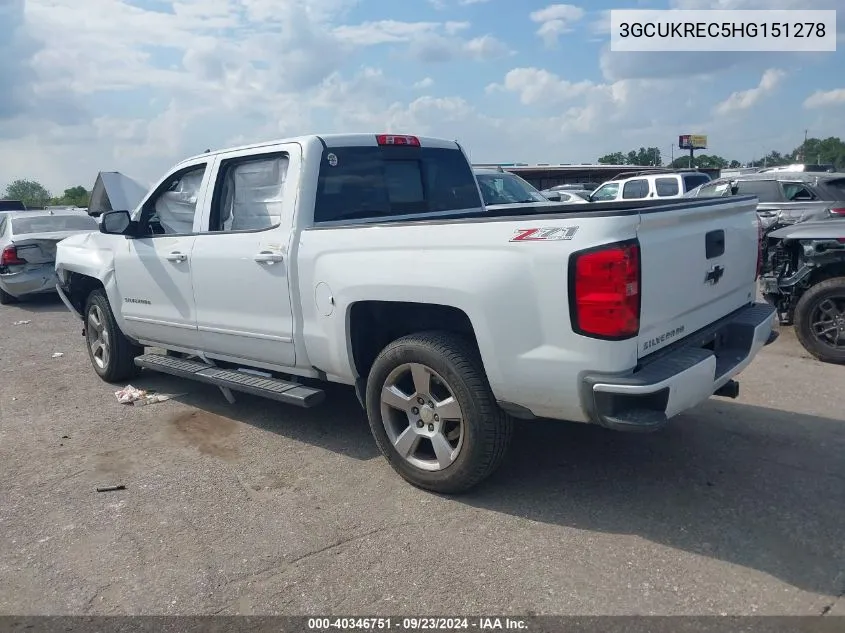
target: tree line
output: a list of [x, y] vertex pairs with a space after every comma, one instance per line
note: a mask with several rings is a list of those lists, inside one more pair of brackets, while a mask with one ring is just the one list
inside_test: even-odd
[[[839, 170], [845, 169], [845, 143], [839, 137], [829, 137], [825, 139], [810, 138], [790, 152], [784, 153], [773, 150], [761, 158], [745, 163], [715, 155], [701, 154], [694, 156], [693, 167], [705, 168], [771, 167], [796, 163], [811, 163], [832, 164]], [[604, 164], [664, 166], [660, 149], [656, 147], [642, 148], [625, 153], [617, 151], [598, 158], [598, 163]], [[689, 155], [683, 155], [676, 158], [667, 165], [672, 168], [683, 168], [689, 166]]]
[[87, 208], [89, 204], [91, 192], [81, 185], [65, 189], [61, 196], [54, 196], [39, 182], [26, 179], [18, 179], [9, 184], [6, 188], [2, 198], [8, 200], [19, 200], [28, 208], [42, 208], [48, 206], [71, 206]]

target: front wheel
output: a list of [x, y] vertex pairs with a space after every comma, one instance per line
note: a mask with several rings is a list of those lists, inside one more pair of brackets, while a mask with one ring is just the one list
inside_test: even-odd
[[86, 303], [85, 314], [86, 321], [85, 326], [86, 342], [90, 360], [96, 373], [106, 382], [120, 382], [138, 375], [141, 370], [134, 363], [134, 358], [143, 352], [142, 348], [128, 340], [117, 325], [107, 297], [103, 290], [95, 290], [90, 294]]
[[497, 404], [488, 384], [480, 358], [472, 345], [462, 338], [450, 333], [432, 332], [405, 336], [391, 343], [377, 356], [368, 378], [366, 405], [371, 430], [381, 451], [394, 469], [408, 482], [418, 487], [436, 492], [451, 494], [467, 491], [491, 475], [501, 463], [512, 436], [512, 420]]
[[812, 287], [804, 293], [796, 305], [794, 322], [797, 338], [806, 350], [823, 362], [836, 363], [845, 363], [845, 276], [826, 280]]

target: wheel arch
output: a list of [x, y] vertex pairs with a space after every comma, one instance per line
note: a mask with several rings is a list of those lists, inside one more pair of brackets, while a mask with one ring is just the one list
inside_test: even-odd
[[370, 369], [380, 351], [393, 341], [407, 335], [427, 331], [445, 331], [460, 335], [470, 343], [476, 352], [481, 354], [475, 328], [468, 314], [460, 308], [451, 305], [421, 302], [368, 300], [353, 302], [347, 310], [347, 334], [348, 352], [352, 367], [356, 374], [356, 390], [362, 402]]

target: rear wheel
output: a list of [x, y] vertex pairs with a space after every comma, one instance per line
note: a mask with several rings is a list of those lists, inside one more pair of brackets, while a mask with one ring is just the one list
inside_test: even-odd
[[141, 370], [134, 363], [134, 358], [142, 353], [143, 349], [129, 341], [118, 327], [104, 291], [99, 289], [92, 292], [87, 299], [85, 311], [85, 327], [87, 348], [92, 365], [96, 373], [106, 382], [119, 382], [138, 375]]
[[795, 311], [795, 328], [797, 337], [806, 350], [821, 361], [833, 363], [845, 363], [845, 277], [838, 277], [821, 282], [807, 290], [798, 301]]
[[17, 298], [9, 294], [0, 288], [0, 305], [8, 305], [13, 304], [18, 302]]
[[486, 378], [480, 358], [472, 345], [462, 338], [450, 333], [434, 332], [406, 336], [391, 343], [379, 354], [370, 372], [367, 387], [367, 409], [371, 430], [381, 451], [395, 470], [410, 483], [421, 488], [442, 493], [457, 493], [467, 491], [491, 475], [501, 463], [512, 435], [512, 421], [496, 403]]

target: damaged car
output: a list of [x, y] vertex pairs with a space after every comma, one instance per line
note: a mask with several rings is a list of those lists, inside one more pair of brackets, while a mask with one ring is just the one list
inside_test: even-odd
[[64, 211], [43, 210], [41, 211], [10, 212], [0, 215], [0, 304], [7, 305], [29, 295], [54, 292], [57, 281], [54, 268], [57, 244], [62, 240], [73, 235], [99, 230], [95, 218], [72, 210]]
[[775, 307], [782, 325], [794, 325], [797, 338], [807, 351], [822, 362], [845, 363], [845, 219], [837, 219], [798, 223], [769, 232], [766, 238], [764, 273], [760, 281], [760, 290], [766, 300]]

